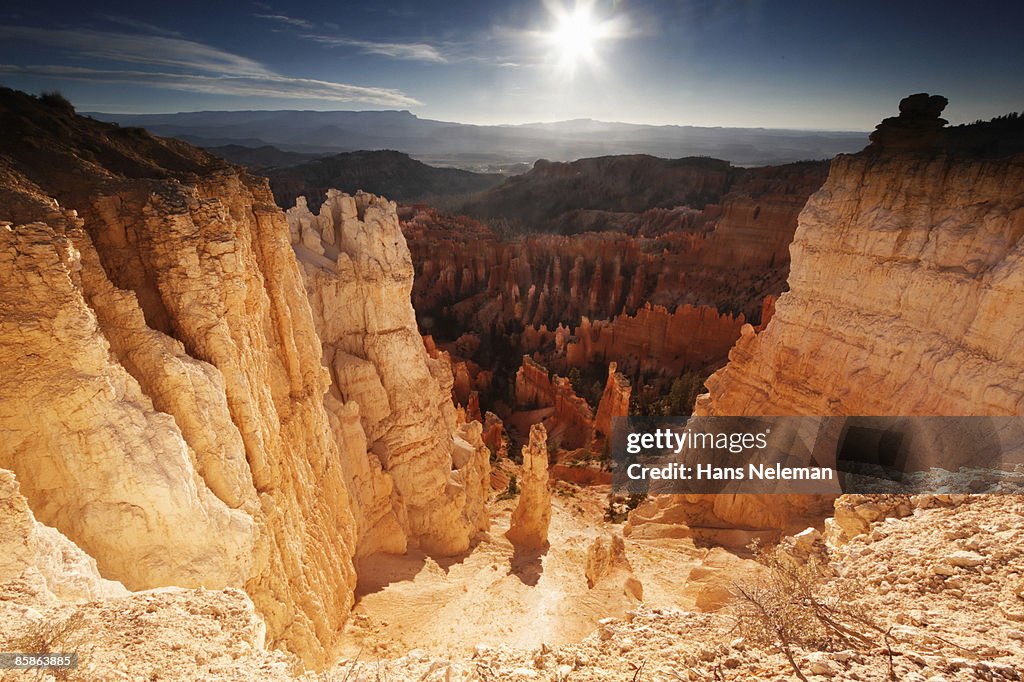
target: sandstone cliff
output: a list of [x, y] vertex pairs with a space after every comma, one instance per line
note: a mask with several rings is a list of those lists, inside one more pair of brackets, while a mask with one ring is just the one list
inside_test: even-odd
[[31, 97], [5, 90], [0, 95], [0, 328], [0, 466], [14, 471], [36, 520], [60, 531], [96, 561], [102, 575], [136, 589], [161, 586], [244, 587], [267, 624], [271, 642], [289, 647], [311, 665], [324, 664], [352, 603], [356, 531], [335, 438], [322, 400], [330, 382], [283, 214], [274, 206], [267, 184], [181, 143], [156, 139], [139, 130], [119, 129], [46, 106]]
[[[488, 452], [482, 441], [479, 422], [458, 426], [452, 398], [453, 378], [450, 363], [429, 356], [419, 333], [410, 299], [414, 270], [393, 202], [361, 192], [352, 197], [331, 190], [318, 214], [311, 214], [303, 197], [287, 214], [292, 242], [302, 270], [332, 383], [326, 402], [341, 444], [357, 443], [343, 453], [343, 466], [356, 502], [354, 506], [359, 527], [359, 555], [379, 550], [403, 553], [410, 539], [430, 552], [452, 555], [467, 550], [472, 534], [488, 527], [483, 507], [489, 487]], [[346, 431], [355, 431], [357, 415], [365, 437], [346, 437]]]
[[[901, 105], [902, 116], [884, 121], [873, 145], [860, 154], [836, 157], [824, 186], [811, 197], [800, 216], [791, 252], [790, 290], [776, 301], [770, 323], [760, 333], [747, 326], [729, 355], [729, 363], [707, 380], [708, 393], [697, 398], [695, 415], [1024, 415], [1024, 266], [1024, 156], [999, 158], [977, 158], [962, 151], [965, 136], [974, 145], [985, 130], [946, 132], [937, 117], [944, 103], [925, 97]], [[638, 509], [631, 524], [668, 523], [724, 523], [758, 527], [780, 527], [788, 518], [814, 507], [818, 501], [809, 498], [737, 496], [658, 498]]]
[[700, 414], [912, 415], [917, 414], [1024, 415], [1024, 264], [1024, 159], [1020, 155], [1001, 159], [966, 159], [936, 151], [871, 149], [858, 155], [837, 157], [824, 187], [810, 199], [801, 215], [792, 249], [791, 290], [778, 298], [770, 325], [760, 334], [743, 336], [730, 353], [730, 363], [708, 381], [709, 393], [697, 402]]
[[100, 575], [95, 561], [57, 530], [38, 522], [20, 492], [18, 482], [12, 472], [0, 468], [0, 587], [0, 600], [7, 602], [18, 602], [35, 608], [60, 601], [87, 601], [105, 597], [119, 597], [129, 593], [120, 583], [103, 579]]

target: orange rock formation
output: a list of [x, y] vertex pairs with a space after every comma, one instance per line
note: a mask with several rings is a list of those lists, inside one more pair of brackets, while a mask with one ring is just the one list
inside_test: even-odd
[[618, 372], [616, 363], [612, 362], [608, 367], [608, 377], [605, 388], [600, 401], [595, 419], [595, 430], [608, 437], [612, 435], [612, 420], [616, 417], [628, 416], [631, 387], [627, 378]]
[[586, 400], [576, 394], [568, 379], [551, 374], [542, 366], [528, 356], [524, 356], [522, 364], [516, 375], [515, 391], [516, 401], [520, 407], [535, 410], [533, 422], [542, 420], [546, 428], [546, 436], [566, 449], [586, 447], [592, 440], [594, 427], [594, 414]]
[[738, 338], [745, 319], [742, 314], [735, 317], [727, 313], [722, 314], [710, 307], [681, 306], [671, 313], [661, 306], [652, 306], [648, 304], [632, 316], [623, 314], [609, 321], [591, 321], [585, 317], [575, 332], [575, 340], [566, 343], [566, 361], [569, 366], [584, 367], [592, 363], [614, 361], [631, 371], [639, 371], [677, 375], [685, 368], [702, 368], [723, 358]]
[[[331, 190], [317, 215], [310, 213], [303, 197], [287, 213], [292, 242], [302, 269], [327, 365], [332, 369], [332, 389], [326, 400], [329, 414], [340, 420], [357, 410], [365, 433], [365, 449], [346, 454], [350, 490], [355, 492], [360, 556], [378, 550], [404, 552], [410, 539], [432, 553], [453, 554], [467, 550], [472, 534], [487, 528], [487, 518], [481, 511], [489, 474], [488, 452], [482, 441], [480, 424], [459, 426], [451, 397], [454, 380], [448, 358], [430, 357], [418, 331], [410, 299], [414, 271], [393, 202], [362, 192], [353, 197]], [[367, 460], [357, 468], [350, 460]]]
[[529, 443], [522, 448], [523, 462], [519, 485], [521, 491], [519, 501], [512, 515], [509, 529], [505, 536], [519, 549], [533, 550], [545, 548], [548, 543], [548, 530], [551, 518], [551, 505], [548, 469], [548, 453], [544, 425], [536, 424], [530, 428]]

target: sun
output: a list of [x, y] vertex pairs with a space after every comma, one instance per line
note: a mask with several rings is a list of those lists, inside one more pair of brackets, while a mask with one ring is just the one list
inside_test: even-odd
[[600, 43], [605, 40], [616, 36], [616, 23], [612, 20], [595, 16], [592, 4], [585, 2], [579, 2], [572, 8], [556, 5], [548, 5], [555, 25], [545, 35], [545, 40], [553, 50], [559, 70], [572, 74], [581, 63], [595, 64], [599, 61], [597, 50]]
[[571, 12], [567, 12], [558, 18], [558, 22], [551, 36], [563, 60], [574, 64], [582, 60], [592, 60], [595, 55], [594, 48], [600, 37], [600, 27], [594, 20], [588, 7], [578, 7]]

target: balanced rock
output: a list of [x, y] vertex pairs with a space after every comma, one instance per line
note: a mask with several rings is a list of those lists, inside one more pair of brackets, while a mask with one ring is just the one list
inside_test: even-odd
[[874, 148], [911, 149], [927, 148], [940, 142], [942, 138], [942, 130], [948, 121], [939, 117], [949, 101], [941, 95], [930, 95], [926, 93], [918, 93], [904, 98], [899, 105], [899, 116], [884, 119], [870, 136]]

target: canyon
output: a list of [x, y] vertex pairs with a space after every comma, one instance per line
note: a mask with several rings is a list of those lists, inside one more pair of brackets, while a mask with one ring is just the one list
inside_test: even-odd
[[[183, 143], [99, 122], [22, 93], [0, 89], [0, 627], [3, 650], [40, 641], [81, 653], [74, 679], [154, 678], [559, 680], [777, 678], [796, 673], [836, 679], [1018, 679], [1023, 668], [1022, 500], [1014, 495], [667, 496], [617, 502], [594, 460], [616, 417], [671, 407], [710, 373], [695, 415], [1024, 414], [1024, 261], [1024, 162], [1017, 151], [988, 154], [985, 123], [963, 131], [941, 123], [943, 98], [909, 97], [863, 151], [826, 162], [743, 170], [707, 160], [671, 166], [632, 157], [538, 166], [503, 192], [540, 186], [577, 204], [532, 203], [522, 218], [540, 231], [514, 229], [362, 192], [327, 191], [280, 209], [268, 181]], [[828, 644], [778, 641], [735, 623], [758, 623], [732, 586], [764, 585], [795, 565], [821, 568], [807, 594], [855, 609], [831, 611], [845, 629]], [[621, 182], [638, 163], [676, 188], [662, 200]], [[587, 188], [579, 169], [605, 179]], [[750, 540], [767, 543], [775, 554], [750, 550]]]
[[[454, 208], [477, 216], [453, 215], [422, 204], [400, 208], [399, 213], [416, 270], [412, 298], [421, 330], [454, 360], [457, 402], [466, 407], [472, 392], [483, 411], [492, 411], [510, 426], [515, 442], [525, 442], [528, 426], [522, 413], [521, 386], [521, 355], [564, 378], [574, 371], [579, 377], [560, 403], [569, 404], [581, 398], [596, 412], [609, 362], [630, 381], [640, 410], [688, 409], [692, 397], [664, 402], [681, 373], [695, 386], [724, 363], [744, 324], [766, 325], [777, 296], [786, 288], [790, 244], [802, 205], [826, 178], [827, 164], [810, 162], [744, 170], [713, 159], [660, 159], [644, 156], [587, 158], [573, 163], [538, 162], [532, 171], [471, 197]], [[576, 449], [589, 445], [594, 418], [574, 408], [543, 417], [550, 433], [574, 432], [564, 444]]]

